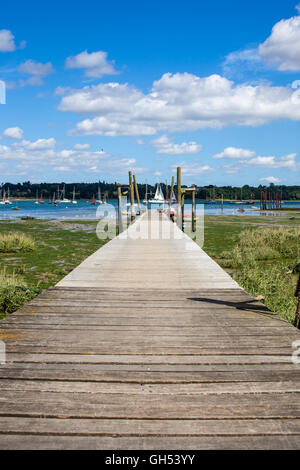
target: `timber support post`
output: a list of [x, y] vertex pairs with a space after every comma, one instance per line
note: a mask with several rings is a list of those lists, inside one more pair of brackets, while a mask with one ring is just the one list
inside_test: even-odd
[[196, 213], [195, 206], [196, 192], [196, 188], [197, 187], [193, 186], [194, 190], [192, 192], [192, 232], [196, 232]]
[[298, 281], [295, 293], [295, 298], [296, 296], [298, 300], [297, 303], [296, 312], [295, 316], [294, 325], [296, 328], [300, 329], [300, 273], [299, 276]]
[[133, 172], [129, 171], [129, 180], [130, 196], [131, 214], [131, 221], [132, 223], [135, 219], [135, 215], [134, 198], [134, 188], [132, 180], [132, 173]]
[[181, 179], [181, 169], [179, 166], [177, 169], [177, 224], [181, 229], [182, 227], [182, 198]]
[[[119, 234], [123, 232], [124, 231], [122, 213], [122, 196], [123, 194], [125, 196], [128, 192], [129, 187], [128, 185], [124, 185], [118, 184], [117, 187], [118, 205], [118, 228]], [[122, 194], [122, 188], [123, 188], [127, 189], [126, 193], [124, 193]]]
[[141, 207], [139, 194], [138, 187], [136, 179], [136, 177], [134, 174], [133, 176], [135, 191], [137, 199], [139, 211], [139, 214], [141, 214]]
[[119, 186], [117, 187], [118, 199], [118, 234], [119, 234], [123, 232], [123, 228], [122, 211], [122, 199], [121, 186]]

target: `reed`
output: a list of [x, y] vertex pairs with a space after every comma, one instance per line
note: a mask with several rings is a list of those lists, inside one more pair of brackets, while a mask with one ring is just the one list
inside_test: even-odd
[[7, 272], [6, 268], [3, 268], [0, 272], [0, 316], [4, 316], [15, 311], [21, 307], [26, 303], [35, 297], [40, 291], [38, 288], [29, 288], [22, 277], [15, 272], [11, 273]]
[[0, 252], [5, 253], [29, 252], [36, 250], [36, 244], [34, 239], [30, 236], [22, 233], [16, 232], [8, 232], [10, 233], [0, 234]]

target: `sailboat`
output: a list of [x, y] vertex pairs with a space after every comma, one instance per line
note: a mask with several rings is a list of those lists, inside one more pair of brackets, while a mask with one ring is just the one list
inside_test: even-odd
[[8, 186], [7, 195], [7, 199], [4, 198], [4, 203], [7, 205], [11, 205], [12, 203], [10, 200], [10, 191]]
[[146, 187], [145, 200], [144, 198], [143, 203], [148, 204], [148, 188], [147, 179], [146, 181]]
[[36, 205], [40, 204], [39, 203], [39, 202], [38, 198], [39, 200], [38, 195], [38, 189], [36, 192], [36, 201], [33, 203]]
[[75, 199], [75, 185], [73, 188], [73, 195], [72, 204], [77, 204], [77, 201]]
[[[1, 198], [2, 197], [2, 199], [0, 202], [0, 205], [5, 205], [5, 190], [2, 190], [1, 188], [0, 196]], [[2, 196], [2, 192], [3, 194], [3, 198]]]
[[61, 203], [70, 203], [71, 201], [69, 199], [65, 198], [65, 184], [62, 191], [62, 199], [58, 202]]
[[103, 202], [101, 196], [101, 192], [100, 183], [98, 186], [98, 199], [95, 201], [99, 204], [103, 204]]
[[158, 183], [156, 191], [154, 198], [149, 200], [148, 202], [151, 204], [163, 204], [166, 202], [164, 196], [160, 183], [159, 185]]

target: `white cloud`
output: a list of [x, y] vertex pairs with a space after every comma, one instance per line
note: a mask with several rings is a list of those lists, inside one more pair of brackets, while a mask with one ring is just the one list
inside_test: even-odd
[[268, 168], [285, 168], [295, 170], [299, 168], [299, 163], [296, 162], [296, 158], [297, 154], [295, 153], [284, 156], [276, 158], [275, 156], [258, 156], [252, 159], [243, 161], [242, 163], [247, 166], [261, 167]]
[[216, 170], [208, 165], [202, 165], [199, 163], [188, 163], [184, 161], [179, 163], [172, 165], [172, 171], [175, 172], [178, 166], [181, 167], [182, 173], [183, 175], [188, 176], [193, 176], [209, 172], [215, 171]]
[[259, 54], [266, 63], [277, 68], [278, 70], [285, 71], [295, 71], [300, 70], [300, 16], [296, 16], [285, 20], [284, 19], [275, 24], [270, 35], [263, 44], [259, 45], [258, 50]]
[[19, 143], [14, 144], [14, 145], [19, 147], [23, 147], [29, 150], [43, 150], [52, 149], [56, 146], [56, 142], [54, 138], [50, 138], [48, 139], [38, 139], [37, 141], [33, 142], [28, 141], [24, 140]]
[[153, 135], [160, 131], [165, 132], [172, 132], [193, 131], [204, 128], [214, 128], [232, 125], [256, 126], [280, 119], [300, 120], [300, 89], [295, 90], [288, 87], [277, 87], [266, 84], [252, 85], [246, 84], [236, 85], [231, 81], [219, 75], [213, 75], [203, 78], [187, 73], [167, 74], [162, 75], [160, 80], [154, 82], [152, 89], [148, 95], [128, 84], [108, 83], [89, 86], [69, 92], [61, 100], [59, 107], [60, 111], [91, 115], [91, 117], [79, 122], [72, 134], [92, 135], [92, 134], [116, 136], [125, 135], [132, 136]]
[[54, 72], [53, 65], [49, 62], [44, 64], [42, 63], [36, 62], [32, 60], [28, 60], [22, 64], [18, 67], [19, 72], [31, 75], [38, 76], [45, 76], [50, 74]]
[[229, 158], [227, 159], [237, 159], [250, 158], [255, 156], [256, 152], [250, 150], [239, 148], [231, 147], [227, 147], [221, 152], [212, 156], [215, 159]]
[[7, 128], [3, 133], [4, 136], [9, 137], [13, 139], [21, 139], [23, 135], [23, 131], [21, 128], [17, 127], [13, 127], [11, 128]]
[[16, 47], [14, 39], [14, 35], [9, 30], [3, 29], [4, 30], [0, 30], [0, 52], [11, 52], [16, 50]]
[[114, 68], [114, 62], [107, 62], [107, 52], [100, 51], [89, 53], [86, 50], [75, 56], [68, 57], [65, 64], [67, 69], [85, 69], [85, 76], [87, 77], [98, 78], [104, 75], [113, 75], [118, 73]]
[[268, 176], [270, 177], [265, 177], [260, 179], [261, 182], [273, 183], [275, 184], [280, 183], [280, 179], [273, 176]]
[[49, 139], [39, 139], [34, 142], [25, 140], [8, 145], [0, 145], [0, 168], [3, 168], [3, 174], [10, 175], [21, 175], [25, 177], [31, 178], [33, 173], [38, 173], [45, 174], [50, 171], [57, 171], [59, 172], [68, 171], [73, 174], [81, 175], [85, 174], [88, 175], [92, 172], [101, 175], [106, 174], [114, 177], [117, 175], [126, 175], [130, 169], [137, 174], [143, 173], [147, 170], [138, 166], [135, 158], [117, 157], [111, 154], [100, 151], [93, 151], [69, 149], [57, 149], [55, 139], [51, 138]]
[[[270, 36], [256, 48], [247, 49], [231, 52], [226, 58], [224, 64], [224, 68], [227, 73], [230, 71], [230, 67], [234, 65], [240, 67], [246, 64], [252, 67], [264, 64], [270, 67], [275, 68], [280, 71], [300, 71], [300, 16], [298, 15], [287, 19], [282, 19], [273, 26]], [[297, 10], [300, 14], [300, 8], [298, 4]]]
[[53, 65], [49, 62], [44, 64], [42, 63], [36, 62], [32, 60], [28, 60], [22, 64], [18, 67], [18, 71], [23, 74], [31, 76], [28, 79], [24, 80], [23, 79], [19, 80], [18, 84], [21, 88], [28, 85], [33, 86], [40, 86], [44, 83], [42, 78], [54, 72]]
[[170, 139], [165, 135], [160, 137], [151, 141], [150, 140], [150, 144], [156, 148], [158, 154], [176, 155], [191, 154], [197, 154], [202, 150], [202, 146], [194, 142], [184, 142], [180, 144], [176, 144]]
[[74, 149], [79, 150], [85, 150], [90, 148], [90, 144], [75, 144], [74, 147]]
[[281, 157], [271, 156], [263, 156], [257, 155], [255, 151], [245, 149], [241, 149], [233, 147], [228, 147], [222, 152], [213, 156], [216, 159], [231, 159], [235, 160], [234, 164], [226, 164], [222, 167], [227, 174], [233, 174], [238, 172], [241, 168], [250, 167], [276, 169], [285, 169], [295, 171], [300, 169], [300, 163], [296, 161], [297, 153], [292, 153]]

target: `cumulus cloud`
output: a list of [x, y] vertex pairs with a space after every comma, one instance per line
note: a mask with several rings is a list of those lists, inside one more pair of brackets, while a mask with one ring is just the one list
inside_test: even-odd
[[187, 163], [189, 162], [182, 161], [182, 162], [172, 165], [172, 171], [175, 172], [178, 166], [181, 167], [182, 173], [184, 175], [188, 177], [189, 176], [193, 176], [209, 172], [215, 171], [216, 170], [208, 165], [203, 165], [202, 166], [200, 162]]
[[60, 111], [89, 115], [90, 117], [78, 123], [75, 129], [71, 133], [75, 135], [103, 135], [118, 136], [123, 135], [132, 136], [153, 135], [160, 131], [167, 132], [193, 131], [204, 128], [214, 128], [232, 125], [256, 126], [280, 119], [300, 120], [300, 89], [262, 84], [255, 85], [243, 84], [235, 85], [233, 81], [216, 74], [206, 77], [200, 77], [187, 73], [166, 73], [158, 80], [153, 83], [152, 90], [147, 94], [129, 84], [109, 83], [87, 86], [78, 90], [72, 90], [62, 97], [59, 106]]
[[39, 62], [36, 62], [32, 60], [28, 60], [21, 64], [18, 68], [19, 72], [26, 75], [30, 75], [29, 79], [19, 81], [19, 86], [28, 86], [26, 85], [35, 86], [39, 86], [44, 83], [42, 78], [54, 72], [54, 68], [50, 62], [44, 64]]
[[245, 165], [250, 166], [268, 168], [285, 168], [293, 170], [299, 169], [299, 163], [296, 162], [296, 158], [297, 154], [293, 153], [285, 156], [280, 157], [270, 156], [258, 156], [249, 160], [241, 162]]
[[113, 75], [118, 73], [114, 67], [114, 62], [108, 62], [107, 57], [107, 52], [100, 51], [89, 53], [86, 50], [75, 56], [67, 57], [65, 64], [66, 68], [71, 69], [85, 69], [85, 76], [93, 78], [99, 78], [104, 75]]
[[7, 145], [0, 145], [0, 168], [3, 169], [2, 174], [11, 175], [22, 175], [31, 178], [33, 173], [45, 173], [51, 170], [61, 172], [67, 171], [78, 175], [95, 173], [99, 175], [108, 174], [112, 176], [127, 174], [129, 170], [133, 170], [137, 174], [141, 174], [147, 170], [138, 166], [135, 158], [117, 157], [103, 151], [90, 151], [82, 149], [58, 149], [54, 138], [44, 139], [33, 141], [24, 140]]
[[176, 144], [169, 138], [165, 135], [160, 137], [151, 141], [150, 140], [150, 144], [156, 148], [158, 154], [176, 155], [191, 154], [196, 154], [200, 152], [203, 147], [195, 142], [184, 142], [180, 144]]
[[74, 147], [74, 149], [79, 150], [83, 150], [88, 149], [90, 148], [90, 144], [75, 144]]
[[[256, 48], [247, 49], [231, 52], [226, 58], [224, 64], [224, 68], [227, 73], [232, 65], [243, 65], [248, 64], [252, 66], [263, 64], [281, 71], [300, 71], [300, 16], [298, 15], [287, 19], [282, 19], [273, 26], [270, 36]], [[297, 10], [300, 14], [300, 8], [298, 4]]]
[[280, 179], [273, 176], [268, 176], [270, 177], [265, 177], [260, 179], [261, 182], [272, 183], [276, 184], [280, 183]]
[[5, 136], [14, 139], [21, 139], [23, 135], [23, 130], [19, 127], [10, 127], [12, 128], [8, 128], [3, 132], [3, 136]]
[[0, 30], [0, 52], [11, 52], [16, 50], [16, 44], [15, 46], [14, 36], [10, 30], [2, 29], [4, 30]]
[[44, 64], [42, 63], [36, 62], [32, 60], [28, 60], [22, 64], [18, 67], [19, 72], [25, 73], [30, 75], [41, 76], [45, 76], [50, 74], [54, 72], [53, 65], [49, 62]]
[[227, 147], [221, 152], [217, 154], [213, 155], [213, 158], [218, 159], [226, 158], [233, 159], [237, 159], [250, 158], [255, 156], [257, 152], [249, 150], [240, 148], [231, 147]]
[[51, 138], [47, 139], [38, 139], [38, 140], [34, 142], [29, 142], [31, 141], [24, 140], [19, 143], [13, 144], [17, 147], [23, 147], [29, 150], [43, 150], [52, 149], [54, 148], [56, 144], [56, 140], [54, 138]]
[[293, 153], [283, 156], [279, 157], [273, 156], [262, 156], [258, 155], [253, 151], [245, 149], [239, 149], [232, 147], [228, 147], [222, 152], [213, 156], [213, 158], [217, 158], [234, 159], [236, 163], [232, 164], [226, 164], [222, 166], [225, 172], [229, 174], [234, 174], [242, 168], [249, 167], [261, 168], [278, 169], [287, 169], [293, 171], [300, 170], [300, 163], [296, 160], [297, 154]]

